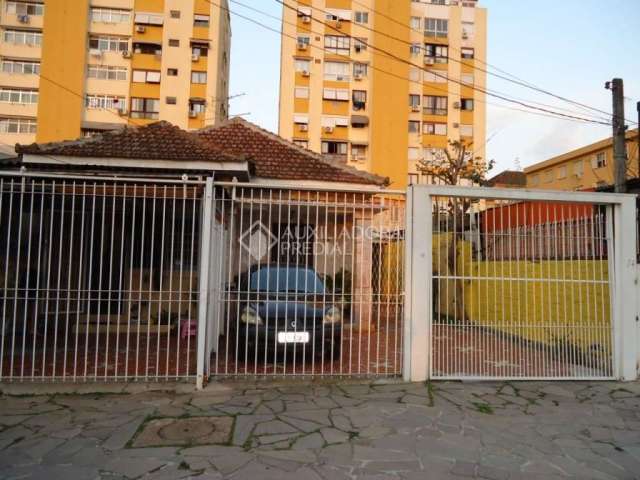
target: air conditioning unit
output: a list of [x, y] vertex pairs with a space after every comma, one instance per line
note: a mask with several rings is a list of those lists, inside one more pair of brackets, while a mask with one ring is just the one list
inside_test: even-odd
[[421, 109], [419, 105], [413, 105], [412, 108], [412, 112], [414, 112], [418, 113], [422, 110]]
[[461, 106], [460, 102], [454, 102], [453, 104], [453, 108], [456, 109], [460, 109], [461, 107]]
[[334, 129], [334, 127], [328, 126], [326, 127], [324, 127], [324, 132], [327, 133], [333, 133]]
[[30, 22], [30, 18], [29, 15], [18, 15], [17, 19], [19, 20], [17, 21], [24, 24], [28, 24]]
[[361, 81], [363, 78], [362, 74], [357, 73], [355, 74], [354, 75], [354, 80], [357, 81]]
[[302, 22], [306, 24], [312, 23], [311, 22], [311, 17], [309, 16], [303, 16], [302, 18]]
[[198, 117], [198, 112], [191, 110], [190, 109], [188, 116], [193, 119]]
[[146, 27], [142, 25], [138, 25], [137, 27], [136, 25], [136, 32], [139, 33], [145, 33], [146, 31]]
[[434, 65], [435, 63], [435, 59], [432, 57], [425, 57], [424, 60], [424, 64], [427, 65]]
[[304, 77], [308, 77], [310, 76], [310, 72], [307, 70], [303, 70], [301, 73], [302, 76]]
[[122, 53], [122, 57], [125, 58], [131, 58], [132, 56], [132, 55], [131, 51], [123, 51]]
[[200, 58], [200, 55], [198, 54], [192, 54], [192, 62], [198, 62]]
[[102, 50], [98, 49], [90, 49], [90, 51], [89, 52], [92, 57], [102, 57], [103, 53]]
[[297, 46], [298, 50], [305, 51], [308, 49], [308, 45], [306, 43], [302, 42], [298, 42]]
[[299, 126], [299, 130], [302, 132], [308, 132], [308, 128], [309, 128], [307, 124], [302, 124]]

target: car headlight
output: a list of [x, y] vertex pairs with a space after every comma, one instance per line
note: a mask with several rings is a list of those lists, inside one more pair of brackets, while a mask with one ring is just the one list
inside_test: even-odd
[[334, 306], [333, 306], [326, 310], [323, 320], [323, 324], [334, 324], [342, 322], [342, 314], [341, 310]]
[[262, 325], [263, 321], [255, 309], [251, 307], [246, 307], [243, 311], [240, 317], [241, 321], [246, 324], [255, 325]]

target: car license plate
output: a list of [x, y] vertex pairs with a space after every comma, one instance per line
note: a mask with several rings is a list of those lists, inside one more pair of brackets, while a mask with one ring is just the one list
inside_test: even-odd
[[278, 332], [278, 343], [309, 343], [309, 332]]

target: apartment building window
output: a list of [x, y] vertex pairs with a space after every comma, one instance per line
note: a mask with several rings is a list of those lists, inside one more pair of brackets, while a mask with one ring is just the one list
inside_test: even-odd
[[448, 46], [434, 44], [430, 44], [426, 43], [424, 47], [425, 51], [425, 56], [433, 59], [435, 63], [448, 63]]
[[130, 20], [130, 12], [127, 10], [116, 9], [102, 8], [91, 8], [90, 14], [91, 22], [100, 23], [128, 23]]
[[462, 84], [471, 86], [474, 85], [475, 80], [474, 78], [474, 74], [470, 73], [462, 73], [460, 77], [461, 82]]
[[350, 63], [340, 62], [325, 61], [324, 66], [324, 79], [327, 80], [348, 81], [349, 77]]
[[423, 157], [426, 162], [439, 162], [443, 160], [446, 156], [444, 149], [440, 148], [435, 148], [429, 147], [423, 149]]
[[298, 35], [297, 38], [297, 45], [300, 46], [309, 46], [310, 44], [310, 37], [306, 35]]
[[353, 71], [354, 77], [367, 77], [368, 75], [368, 64], [364, 63], [355, 62], [353, 65]]
[[465, 47], [461, 48], [461, 57], [464, 59], [474, 59], [475, 53], [474, 49], [472, 48]]
[[308, 115], [295, 114], [293, 118], [293, 120], [294, 124], [301, 125], [308, 125], [309, 121], [309, 119]]
[[160, 99], [144, 98], [135, 98], [131, 98], [131, 118], [152, 119], [158, 119], [159, 115]]
[[410, 46], [410, 55], [420, 55], [422, 48], [420, 43], [412, 43]]
[[89, 109], [102, 109], [115, 110], [119, 109], [124, 108], [125, 104], [125, 99], [124, 97], [109, 95], [96, 95], [90, 94], [85, 97], [85, 107]]
[[367, 145], [351, 144], [351, 155], [352, 161], [361, 162], [365, 161], [367, 156]]
[[362, 90], [353, 90], [352, 94], [353, 110], [358, 111], [366, 109], [367, 92]]
[[369, 41], [365, 38], [354, 38], [354, 49], [356, 53], [362, 52], [367, 50], [368, 42]]
[[424, 71], [424, 78], [423, 76], [425, 82], [436, 83], [448, 83], [448, 75], [446, 71]]
[[168, 45], [171, 47], [179, 47], [180, 45], [180, 40], [178, 39], [169, 39], [168, 41]]
[[176, 105], [177, 103], [177, 97], [172, 97], [168, 96], [167, 98], [166, 96], [166, 104], [171, 105]]
[[593, 168], [604, 168], [607, 164], [606, 157], [606, 153], [604, 152], [598, 152], [592, 161]]
[[443, 123], [424, 122], [423, 127], [423, 133], [430, 135], [447, 135], [447, 124]]
[[299, 147], [303, 148], [308, 149], [308, 140], [297, 139], [293, 139], [293, 143]]
[[31, 3], [11, 1], [6, 1], [6, 13], [14, 15], [25, 15], [42, 16], [44, 13], [44, 4], [38, 3]]
[[461, 124], [459, 128], [460, 128], [460, 136], [467, 137], [473, 137], [473, 133], [474, 129], [473, 130], [473, 125], [465, 124]]
[[162, 55], [162, 48], [160, 44], [143, 42], [134, 42], [133, 45], [133, 49], [135, 53], [139, 54], [158, 55]]
[[466, 98], [468, 99], [461, 99], [461, 110], [466, 111], [473, 111], [474, 109], [474, 99], [470, 99]]
[[309, 97], [309, 88], [307, 87], [296, 87], [294, 91], [295, 98], [306, 99], [310, 98]]
[[472, 40], [474, 39], [475, 33], [475, 24], [472, 22], [462, 22], [462, 39], [467, 40], [467, 39]]
[[429, 18], [425, 18], [424, 23], [424, 36], [441, 37], [447, 37], [448, 33], [448, 20], [444, 19]]
[[408, 160], [413, 161], [418, 161], [420, 158], [420, 149], [415, 147], [409, 147], [408, 150]]
[[181, 12], [178, 10], [171, 10], [170, 13], [170, 17], [173, 19], [179, 19], [181, 16]]
[[325, 50], [331, 53], [348, 55], [350, 52], [350, 38], [346, 36], [329, 35], [325, 35], [325, 39], [324, 43], [325, 47]]
[[174, 68], [168, 68], [167, 71], [167, 76], [178, 76], [178, 69]]
[[294, 67], [296, 72], [309, 72], [310, 70], [310, 60], [306, 59], [300, 59], [298, 58], [294, 60]]
[[161, 79], [161, 72], [157, 71], [137, 70], [133, 70], [132, 75], [132, 82], [137, 83], [160, 83]]
[[409, 121], [408, 124], [408, 132], [411, 133], [419, 133], [420, 131], [420, 122], [418, 121]]
[[420, 107], [421, 102], [421, 98], [420, 95], [414, 94], [410, 94], [409, 97], [409, 106], [413, 108], [416, 107]]
[[121, 37], [95, 36], [90, 38], [89, 43], [90, 49], [105, 51], [121, 52], [129, 50], [129, 43], [127, 38]]
[[302, 6], [297, 8], [297, 17], [302, 20], [306, 22], [310, 22], [311, 20], [311, 8], [309, 7], [302, 7]]
[[409, 77], [410, 81], [415, 82], [420, 82], [422, 70], [416, 67], [411, 66], [409, 72]]
[[369, 22], [369, 12], [357, 11], [354, 14], [354, 19], [355, 23], [362, 24], [368, 24]]
[[13, 30], [5, 30], [3, 38], [5, 43], [9, 43], [19, 45], [40, 46], [42, 43], [42, 32], [36, 32]]
[[323, 100], [342, 101], [349, 101], [349, 89], [343, 89], [323, 88]]
[[21, 104], [38, 104], [38, 90], [25, 90], [5, 88], [0, 88], [0, 102], [4, 103]]
[[116, 80], [127, 81], [127, 68], [123, 67], [100, 65], [88, 65], [88, 72], [87, 74], [88, 78], [92, 78], [104, 80]]
[[140, 25], [145, 25], [160, 26], [164, 24], [164, 19], [162, 15], [155, 14], [149, 13], [136, 13], [134, 19], [134, 23]]
[[189, 110], [190, 114], [193, 114], [198, 115], [205, 112], [206, 110], [206, 101], [201, 99], [190, 99], [189, 102]]
[[35, 119], [13, 118], [0, 118], [0, 133], [28, 134], [35, 134], [37, 124]]
[[346, 21], [351, 21], [351, 11], [342, 9], [334, 9], [330, 8], [325, 10], [325, 19], [331, 21], [337, 21], [341, 20]]
[[345, 117], [325, 117], [327, 116], [321, 118], [321, 126], [324, 128], [349, 127], [349, 119]]
[[191, 83], [196, 84], [206, 84], [207, 82], [207, 72], [199, 71], [192, 71], [191, 76]]
[[573, 173], [578, 177], [582, 177], [582, 176], [584, 172], [584, 164], [583, 160], [579, 160], [574, 163], [573, 168]]
[[210, 23], [210, 16], [208, 15], [201, 15], [197, 14], [195, 15], [194, 16], [194, 26], [197, 27], [209, 27]]
[[447, 97], [443, 96], [433, 96], [425, 95], [423, 105], [425, 114], [436, 115], [447, 115], [448, 107], [448, 101]]
[[204, 44], [193, 43], [192, 46], [192, 55], [200, 57], [207, 57], [209, 48], [208, 45]]
[[34, 75], [38, 75], [40, 72], [40, 62], [32, 62], [13, 60], [2, 60], [2, 72], [10, 74]]
[[321, 146], [321, 150], [322, 154], [335, 155], [347, 155], [348, 149], [348, 145], [346, 142], [326, 141], [322, 141]]
[[412, 30], [416, 31], [420, 31], [422, 28], [422, 18], [420, 17], [412, 16], [410, 20], [410, 26]]

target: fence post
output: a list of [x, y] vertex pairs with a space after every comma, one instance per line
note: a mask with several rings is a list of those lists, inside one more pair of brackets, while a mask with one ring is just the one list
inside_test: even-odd
[[204, 384], [206, 357], [208, 354], [206, 346], [207, 328], [208, 290], [211, 241], [213, 188], [213, 178], [209, 176], [206, 180], [205, 189], [202, 201], [201, 240], [201, 245], [198, 275], [199, 281], [198, 312], [197, 345], [197, 369], [196, 386], [198, 390], [203, 389]]
[[407, 192], [405, 292], [404, 375], [405, 381], [419, 382], [427, 380], [430, 369], [431, 353], [429, 349], [431, 342], [429, 338], [432, 318], [432, 200], [425, 189], [418, 186], [409, 186]]
[[629, 195], [614, 207], [614, 247], [615, 263], [614, 267], [615, 275], [614, 306], [614, 344], [618, 352], [617, 376], [620, 380], [627, 381], [637, 380], [637, 373], [638, 347], [636, 341], [637, 337], [636, 310], [632, 300], [637, 293], [636, 262], [636, 203], [635, 196]]

